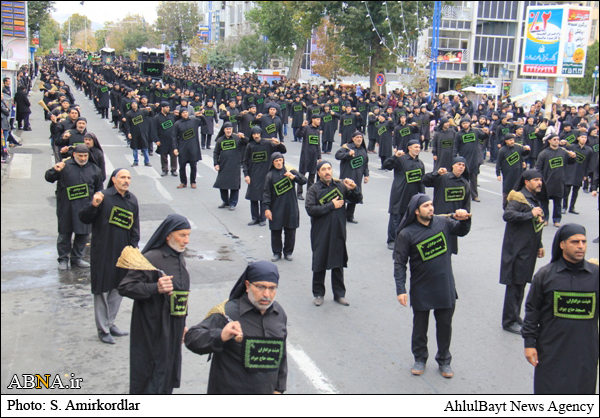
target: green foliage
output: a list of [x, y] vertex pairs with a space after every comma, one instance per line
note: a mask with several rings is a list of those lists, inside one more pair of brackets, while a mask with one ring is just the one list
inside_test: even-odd
[[167, 45], [175, 45], [177, 49], [177, 57], [181, 60], [183, 53], [183, 45], [191, 41], [196, 35], [199, 23], [202, 21], [196, 2], [161, 2], [157, 9], [157, 17], [156, 28], [163, 39], [163, 43]]
[[41, 26], [49, 20], [50, 20], [50, 11], [54, 10], [55, 1], [29, 1], [28, 4], [28, 25], [31, 36], [35, 32], [41, 31]]
[[211, 49], [208, 54], [208, 63], [211, 67], [211, 69], [221, 70], [225, 70], [232, 69], [235, 57], [231, 51], [226, 48], [220, 48], [218, 44], [215, 48]]
[[270, 50], [270, 42], [265, 42], [259, 34], [251, 34], [240, 37], [238, 40], [237, 45], [234, 50], [237, 59], [242, 62], [242, 67], [249, 71], [251, 67], [258, 68], [267, 68], [269, 64]]
[[40, 35], [40, 42], [39, 49], [37, 52], [41, 55], [45, 55], [49, 53], [51, 49], [56, 47], [58, 42], [60, 38], [60, 24], [54, 19], [50, 18], [45, 21], [41, 26], [39, 31]]
[[484, 79], [483, 77], [479, 75], [475, 75], [468, 73], [466, 73], [461, 80], [461, 87], [462, 89], [479, 84], [484, 84]]
[[70, 20], [70, 27], [71, 41], [73, 42], [75, 34], [85, 30], [85, 28], [90, 29], [92, 23], [90, 19], [85, 16], [76, 13], [71, 15], [70, 19], [66, 20], [62, 25], [61, 36], [63, 43], [66, 47], [69, 36], [69, 20]]
[[[586, 64], [583, 78], [568, 78], [570, 93], [576, 95], [587, 95], [591, 96], [594, 84], [593, 74], [595, 66], [598, 66], [599, 62], [599, 43], [597, 40], [593, 45], [589, 46], [587, 50]], [[598, 92], [599, 86], [596, 82], [596, 93]]]
[[[141, 15], [134, 15], [128, 14], [123, 20], [119, 20], [115, 23], [109, 22], [105, 22], [105, 28], [96, 32], [96, 39], [101, 40], [104, 34], [106, 43], [109, 47], [114, 48], [117, 55], [126, 55], [128, 56], [138, 48], [143, 47], [154, 47], [158, 45], [158, 36], [153, 26], [147, 23]], [[99, 49], [104, 47], [104, 42], [98, 42]]]

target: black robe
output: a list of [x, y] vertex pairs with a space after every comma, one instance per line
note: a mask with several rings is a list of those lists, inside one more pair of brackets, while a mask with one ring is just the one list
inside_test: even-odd
[[251, 182], [247, 189], [245, 199], [252, 201], [260, 201], [263, 196], [265, 185], [265, 179], [271, 165], [271, 154], [275, 152], [279, 152], [283, 154], [287, 152], [285, 145], [281, 143], [275, 146], [269, 139], [262, 138], [258, 143], [253, 138], [247, 145], [243, 162], [243, 170], [244, 176], [250, 176]]
[[287, 328], [287, 317], [281, 305], [275, 300], [263, 315], [251, 304], [245, 293], [242, 297], [228, 301], [225, 306], [226, 315], [233, 321], [239, 321], [244, 335], [244, 339], [261, 338], [268, 338], [279, 339], [283, 345], [283, 352], [278, 368], [272, 371], [261, 371], [249, 372], [244, 368], [243, 343], [237, 343], [234, 338], [224, 343], [220, 337], [221, 332], [228, 322], [222, 314], [214, 314], [197, 325], [190, 328], [185, 337], [185, 344], [188, 349], [199, 354], [205, 354], [212, 353], [212, 357], [207, 394], [272, 394], [276, 391], [281, 392], [286, 391], [287, 373], [287, 355], [286, 350]]
[[362, 199], [362, 195], [358, 189], [351, 190], [346, 188], [342, 181], [331, 180], [329, 186], [319, 179], [308, 189], [305, 204], [306, 210], [311, 219], [312, 272], [318, 272], [335, 268], [347, 267], [348, 257], [346, 247], [346, 224], [347, 220], [346, 205], [336, 210], [332, 201], [336, 196], [348, 203], [359, 203]]
[[[158, 281], [160, 274], [156, 271], [140, 271], [130, 270], [119, 286], [119, 293], [134, 300], [131, 322], [130, 337], [130, 394], [170, 394], [174, 388], [180, 388], [182, 356], [181, 348], [187, 314], [188, 300], [185, 301], [185, 313], [176, 311], [176, 315], [172, 314], [173, 303], [187, 297], [185, 293], [177, 294], [177, 299], [158, 292]], [[159, 248], [148, 251], [144, 255], [153, 265], [172, 277], [173, 288], [175, 292], [190, 292], [190, 279], [183, 253], [177, 253], [165, 243]]]
[[323, 133], [321, 138], [322, 142], [334, 142], [334, 138], [338, 123], [338, 118], [339, 120], [340, 115], [334, 112], [332, 113], [323, 115], [321, 122], [321, 126]]
[[498, 154], [496, 164], [496, 176], [502, 175], [502, 190], [504, 194], [508, 194], [516, 185], [525, 169], [523, 165], [526, 156], [529, 155], [529, 151], [524, 149], [523, 147], [515, 144], [513, 147], [510, 147], [503, 145]]
[[91, 231], [91, 227], [81, 222], [79, 217], [79, 213], [92, 199], [95, 193], [103, 189], [102, 179], [100, 169], [94, 164], [88, 161], [83, 167], [77, 164], [73, 158], [65, 162], [65, 167], [59, 172], [52, 168], [46, 171], [45, 176], [46, 181], [53, 183], [58, 181], [57, 192], [57, 207], [56, 212], [58, 220], [58, 230], [59, 234], [89, 234]]
[[315, 127], [310, 124], [297, 129], [297, 137], [303, 137], [301, 148], [299, 172], [303, 174], [307, 173], [312, 174], [316, 174], [318, 160], [320, 160], [322, 155], [320, 140], [320, 127]]
[[197, 118], [180, 119], [174, 125], [172, 138], [173, 144], [173, 149], [178, 149], [178, 158], [181, 165], [189, 162], [196, 162], [202, 160], [198, 130], [200, 126], [203, 126], [207, 123], [205, 117], [201, 116]]
[[150, 125], [151, 125], [150, 115], [148, 111], [143, 109], [139, 109], [136, 111], [131, 110], [126, 113], [125, 131], [126, 135], [131, 134], [130, 145], [131, 149], [148, 149], [151, 139]]
[[525, 124], [524, 128], [524, 132], [525, 144], [530, 146], [531, 150], [529, 157], [530, 158], [538, 159], [537, 158], [543, 146], [543, 131], [539, 130], [537, 134], [535, 131], [538, 128], [534, 125]]
[[340, 132], [342, 136], [341, 144], [352, 142], [352, 134], [357, 130], [361, 120], [362, 120], [361, 116], [354, 113], [345, 113], [340, 116]]
[[566, 173], [566, 165], [575, 163], [576, 159], [570, 157], [565, 149], [560, 147], [555, 150], [549, 147], [547, 147], [540, 153], [536, 162], [536, 170], [542, 173], [544, 182], [546, 186], [548, 197], [553, 198], [563, 198], [564, 194]]
[[280, 118], [276, 116], [272, 118], [270, 115], [266, 114], [261, 116], [261, 118], [259, 119], [264, 138], [278, 138], [282, 143], [284, 140], [283, 129], [283, 125]]
[[167, 155], [173, 151], [173, 129], [176, 122], [176, 116], [172, 113], [167, 114], [167, 117], [160, 112], [152, 118], [151, 134], [153, 142], [157, 143], [160, 142], [160, 144], [157, 148], [157, 153], [161, 155]]
[[213, 155], [213, 162], [214, 166], [219, 166], [219, 171], [213, 187], [219, 189], [240, 190], [240, 169], [241, 161], [239, 147], [244, 146], [248, 143], [248, 137], [241, 138], [235, 133], [230, 137], [222, 136], [217, 139], [214, 146]]
[[406, 210], [407, 206], [411, 199], [415, 194], [424, 192], [425, 188], [421, 181], [425, 173], [424, 163], [419, 159], [412, 158], [408, 153], [400, 157], [394, 156], [385, 160], [383, 167], [389, 170], [394, 170], [394, 178], [391, 189], [388, 211], [391, 214], [403, 214]]
[[[525, 340], [525, 347], [536, 348], [539, 362], [534, 371], [534, 394], [591, 394], [596, 394], [598, 359], [599, 355], [598, 328], [599, 267], [584, 260], [583, 266], [574, 271], [567, 268], [564, 259], [560, 259], [541, 268], [534, 277], [525, 303], [525, 315], [522, 335]], [[566, 305], [574, 299], [591, 302], [592, 298], [595, 303], [592, 310], [592, 304]], [[565, 314], [562, 310], [570, 308], [574, 309], [581, 308], [582, 313], [574, 315]], [[577, 294], [564, 295], [565, 292]]]
[[468, 131], [458, 131], [455, 136], [453, 152], [455, 156], [459, 155], [465, 158], [467, 161], [466, 167], [471, 175], [478, 175], [480, 165], [483, 164], [483, 155], [479, 141], [480, 138], [485, 138], [488, 136], [484, 132], [476, 129], [471, 129]]
[[456, 131], [450, 127], [447, 131], [442, 129], [434, 133], [432, 144], [432, 155], [436, 157], [436, 160], [434, 166], [434, 170], [439, 170], [439, 168], [445, 168], [450, 172], [452, 171], [453, 151]]
[[457, 296], [451, 261], [451, 249], [448, 245], [448, 240], [451, 235], [465, 236], [470, 229], [471, 220], [459, 221], [454, 219], [434, 216], [428, 227], [415, 220], [407, 226], [400, 230], [395, 242], [394, 255], [394, 273], [397, 295], [406, 294], [406, 265], [410, 259], [410, 303], [414, 310], [421, 311], [436, 309], [448, 309], [454, 306]]
[[304, 106], [302, 102], [298, 102], [294, 100], [291, 105], [291, 112], [292, 122], [291, 127], [294, 128], [299, 128], [301, 127], [304, 120]]
[[378, 156], [386, 158], [393, 156], [393, 130], [394, 128], [392, 120], [387, 120], [383, 122], [376, 122], [375, 126], [377, 133], [377, 139], [379, 146], [378, 152]]
[[591, 165], [593, 154], [593, 150], [588, 146], [582, 147], [578, 144], [567, 146], [568, 150], [575, 152], [576, 156], [576, 164], [568, 165], [566, 171], [565, 185], [570, 186], [581, 186], [584, 177], [593, 170]]
[[[340, 179], [350, 178], [355, 182], [359, 191], [362, 191], [362, 183], [364, 177], [369, 177], [368, 159], [368, 155], [363, 142], [362, 146], [358, 147], [352, 142], [347, 144], [348, 148], [340, 147], [335, 155], [335, 159], [340, 160]], [[350, 156], [351, 149], [355, 152], [354, 156]]]
[[[204, 110], [205, 123], [206, 124], [202, 125], [201, 132], [202, 135], [214, 135], [214, 124], [219, 122], [218, 117], [218, 110], [213, 106], [209, 107], [205, 105]], [[190, 117], [191, 119], [191, 114]]]
[[266, 175], [262, 201], [264, 209], [271, 211], [273, 220], [268, 222], [270, 230], [280, 230], [284, 228], [293, 228], [295, 229], [299, 227], [299, 211], [296, 190], [293, 183], [303, 185], [307, 183], [306, 178], [296, 170], [289, 170], [295, 176], [294, 180], [290, 180], [283, 174], [287, 171], [285, 167], [280, 170], [273, 168]]
[[[238, 133], [238, 120], [237, 116], [241, 113], [239, 111], [236, 107], [230, 108], [232, 107], [226, 107], [226, 109], [220, 112], [219, 117], [219, 118], [225, 122], [229, 122], [233, 125], [234, 133]], [[229, 112], [229, 115], [227, 115], [227, 112]]]
[[[454, 213], [459, 209], [463, 209], [470, 213], [471, 208], [470, 187], [469, 181], [463, 176], [457, 178], [452, 171], [444, 175], [440, 175], [435, 171], [425, 175], [423, 178], [423, 185], [427, 187], [434, 187], [434, 195], [433, 202], [435, 214], [447, 214]], [[456, 234], [449, 237], [452, 247], [452, 254], [458, 254], [458, 240]]]
[[394, 146], [397, 150], [401, 150], [406, 153], [408, 153], [408, 145], [409, 141], [413, 139], [416, 133], [418, 135], [418, 128], [410, 124], [407, 123], [403, 125], [399, 124], [394, 128], [393, 135], [393, 140]]
[[117, 288], [122, 279], [127, 274], [127, 270], [116, 267], [116, 263], [124, 247], [130, 245], [137, 248], [140, 238], [140, 230], [139, 209], [137, 198], [131, 193], [127, 191], [123, 197], [113, 186], [103, 192], [104, 198], [102, 202], [98, 207], [94, 207], [90, 201], [79, 213], [79, 218], [83, 223], [92, 225], [92, 235], [90, 256], [92, 293], [97, 295]]

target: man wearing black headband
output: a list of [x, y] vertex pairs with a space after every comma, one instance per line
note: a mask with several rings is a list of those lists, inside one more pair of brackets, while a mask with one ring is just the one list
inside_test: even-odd
[[[303, 175], [308, 174], [308, 183], [307, 188], [310, 188], [314, 183], [317, 170], [317, 165], [321, 160], [320, 128], [321, 118], [321, 114], [312, 114], [310, 121], [303, 121], [302, 126], [295, 134], [298, 138], [302, 138], [302, 147], [300, 157], [299, 172]], [[298, 184], [298, 199], [304, 201], [302, 185]]]
[[[80, 221], [79, 213], [91, 200], [94, 193], [103, 189], [101, 170], [96, 165], [89, 162], [89, 148], [83, 143], [75, 147], [72, 158], [56, 163], [54, 167], [46, 171], [45, 176], [46, 181], [53, 183], [58, 181], [57, 192], [57, 206], [58, 230], [57, 251], [59, 256], [58, 261], [58, 270], [67, 270], [69, 258], [73, 267], [88, 268], [89, 264], [82, 260], [88, 236], [92, 228]], [[71, 240], [74, 233], [75, 235], [73, 244]]]
[[542, 242], [542, 235], [544, 223], [543, 212], [541, 205], [543, 197], [543, 182], [541, 173], [534, 170], [527, 170], [520, 177], [513, 190], [509, 192], [503, 218], [506, 223], [501, 256], [500, 283], [506, 286], [502, 319], [502, 326], [504, 330], [520, 335], [523, 322], [520, 316], [521, 308], [526, 284], [531, 282], [535, 268], [537, 258], [543, 258], [545, 253]]
[[[586, 178], [587, 174], [591, 171], [591, 163], [593, 160], [593, 151], [590, 147], [586, 145], [588, 138], [587, 132], [579, 132], [577, 135], [577, 143], [567, 146], [567, 149], [576, 154], [576, 163], [567, 166], [565, 184], [565, 195], [563, 201], [563, 207], [562, 214], [566, 213], [568, 207], [569, 213], [575, 214], [579, 214], [575, 209], [575, 205], [582, 183]], [[569, 205], [569, 195], [572, 191], [571, 200]]]
[[[347, 144], [343, 144], [341, 148], [335, 154], [336, 159], [340, 161], [340, 178], [351, 178], [355, 183], [360, 192], [364, 176], [364, 182], [366, 185], [369, 181], [368, 154], [364, 142], [363, 134], [359, 131], [355, 131], [352, 135], [351, 142]], [[347, 222], [355, 224], [358, 223], [354, 218], [356, 203], [348, 203], [347, 208]]]
[[160, 156], [162, 172], [161, 176], [167, 176], [169, 168], [168, 160], [170, 156], [170, 168], [172, 176], [177, 176], [177, 157], [174, 153], [173, 142], [173, 128], [176, 121], [176, 116], [170, 112], [170, 104], [166, 101], [160, 102], [160, 112], [152, 118], [151, 133], [152, 141], [156, 143], [157, 147], [157, 152]]
[[596, 393], [599, 348], [598, 343], [598, 322], [599, 272], [598, 265], [590, 263], [585, 260], [587, 241], [585, 228], [576, 224], [566, 224], [557, 231], [553, 241], [551, 262], [539, 270], [535, 276], [528, 294], [525, 308], [526, 312], [522, 333], [525, 345], [525, 358], [535, 367], [534, 376], [534, 394], [588, 394], [592, 395]]
[[446, 118], [441, 118], [434, 134], [432, 144], [432, 153], [435, 163], [434, 170], [439, 170], [440, 168], [444, 168], [448, 171], [452, 170], [453, 153], [454, 139], [456, 135], [456, 130], [450, 127], [450, 121]]
[[94, 307], [96, 324], [99, 338], [103, 343], [114, 344], [113, 336], [125, 336], [129, 333], [119, 330], [114, 324], [122, 299], [118, 293], [117, 288], [121, 280], [127, 274], [127, 270], [116, 267], [117, 261], [124, 247], [130, 245], [137, 248], [140, 237], [139, 210], [137, 199], [129, 190], [131, 175], [129, 171], [124, 169], [117, 169], [112, 173], [106, 190], [95, 193], [91, 202], [80, 211], [79, 218], [83, 223], [92, 225], [92, 236], [90, 256], [91, 264], [91, 285], [94, 298]]
[[434, 215], [434, 208], [431, 200], [426, 194], [416, 194], [411, 198], [406, 212], [399, 226], [394, 251], [394, 273], [397, 297], [402, 306], [408, 306], [408, 295], [406, 289], [406, 272], [407, 264], [410, 260], [410, 300], [413, 311], [412, 350], [415, 360], [411, 372], [415, 375], [422, 375], [428, 358], [427, 334], [430, 312], [433, 309], [436, 322], [436, 333], [438, 349], [436, 357], [442, 377], [452, 378], [450, 345], [452, 329], [452, 317], [454, 313], [457, 296], [451, 262], [452, 249], [448, 246], [450, 235], [464, 236], [469, 232], [471, 222], [468, 212], [462, 209], [456, 210], [452, 217], [440, 217]]
[[174, 388], [180, 387], [182, 354], [181, 350], [182, 340], [185, 334], [190, 292], [190, 279], [183, 253], [189, 241], [191, 227], [187, 219], [181, 215], [171, 214], [161, 224], [147, 243], [142, 252], [147, 259], [158, 271], [130, 270], [118, 286], [120, 295], [134, 299], [131, 323], [130, 352], [130, 394], [171, 394]]
[[[276, 299], [279, 281], [279, 273], [275, 264], [265, 261], [257, 261], [249, 265], [234, 286], [223, 308], [224, 313], [213, 313], [196, 326], [190, 328], [185, 336], [186, 347], [197, 354], [212, 354], [212, 359], [207, 394], [280, 394], [286, 390], [287, 374], [287, 355], [286, 350], [287, 328], [287, 315]], [[270, 352], [270, 356], [251, 355], [259, 352]], [[244, 338], [238, 343], [238, 338]]]
[[471, 121], [467, 118], [462, 118], [460, 124], [461, 130], [456, 133], [453, 150], [454, 156], [461, 155], [467, 160], [467, 168], [469, 172], [471, 191], [471, 196], [473, 201], [479, 202], [477, 186], [477, 179], [480, 169], [480, 165], [483, 164], [483, 154], [482, 154], [479, 140], [485, 141], [489, 133], [489, 129], [486, 127], [480, 130], [476, 129], [471, 129]]
[[311, 236], [313, 283], [312, 288], [315, 306], [322, 306], [325, 290], [325, 277], [327, 269], [332, 271], [332, 288], [335, 301], [347, 307], [349, 304], [345, 297], [346, 289], [344, 283], [343, 268], [347, 267], [348, 256], [346, 249], [346, 229], [347, 215], [344, 201], [346, 200], [350, 203], [359, 203], [362, 199], [362, 195], [356, 184], [352, 179], [334, 180], [331, 163], [325, 161], [320, 161], [316, 168], [320, 180], [308, 188], [305, 206], [307, 212], [311, 219]]
[[513, 188], [526, 168], [526, 157], [530, 151], [530, 146], [523, 146], [515, 143], [516, 134], [508, 134], [504, 136], [503, 144], [498, 154], [496, 165], [496, 173], [498, 181], [502, 181], [502, 193], [503, 201], [502, 203], [503, 209], [506, 208], [507, 196]]

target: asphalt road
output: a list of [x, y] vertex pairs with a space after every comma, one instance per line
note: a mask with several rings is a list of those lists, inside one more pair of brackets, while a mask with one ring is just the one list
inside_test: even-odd
[[[431, 317], [429, 337], [430, 362], [424, 374], [418, 378], [409, 374], [413, 360], [410, 348], [412, 310], [400, 306], [396, 299], [391, 254], [386, 245], [387, 207], [393, 173], [378, 171], [379, 159], [371, 156], [371, 182], [363, 188], [365, 204], [356, 208], [357, 225], [348, 225], [349, 264], [345, 272], [349, 308], [333, 303], [328, 273], [326, 303], [319, 309], [312, 304], [311, 279], [310, 221], [300, 201], [301, 225], [298, 231], [293, 262], [279, 261], [281, 280], [277, 299], [288, 313], [289, 355], [288, 393], [401, 394], [527, 394], [532, 393], [533, 368], [524, 360], [522, 338], [502, 330], [500, 321], [505, 286], [498, 284], [501, 245], [504, 229], [501, 205], [501, 189], [492, 164], [484, 164], [479, 178], [481, 203], [472, 203], [473, 221], [471, 233], [460, 241], [460, 254], [454, 258], [453, 268], [459, 297], [454, 317], [452, 345], [454, 379], [443, 379], [437, 369], [434, 321]], [[129, 339], [125, 336], [112, 346], [98, 342], [94, 321], [88, 271], [76, 269], [60, 273], [56, 268], [56, 226], [54, 185], [44, 181], [44, 173], [53, 163], [48, 137], [49, 127], [40, 109], [33, 104], [32, 131], [21, 133], [25, 145], [14, 150], [15, 157], [2, 181], [1, 308], [2, 339], [1, 352], [1, 393], [17, 394], [21, 391], [6, 389], [13, 374], [73, 374], [84, 379], [80, 393], [122, 394], [128, 392]], [[271, 259], [269, 227], [250, 226], [250, 203], [244, 199], [245, 185], [236, 212], [218, 210], [220, 192], [212, 187], [216, 174], [212, 166], [212, 153], [204, 152], [199, 168], [198, 189], [176, 189], [178, 178], [160, 176], [159, 156], [150, 157], [153, 167], [133, 168], [131, 190], [140, 201], [142, 244], [146, 242], [160, 222], [171, 212], [188, 216], [193, 227], [187, 262], [191, 277], [191, 291], [188, 327], [201, 321], [210, 308], [224, 300], [249, 261]], [[115, 167], [129, 167], [133, 158], [122, 137], [95, 113], [90, 102], [75, 90], [76, 99], [88, 120], [88, 130], [97, 134], [107, 157], [107, 174]], [[183, 383], [174, 393], [205, 393], [209, 368], [206, 356], [199, 356], [183, 348]], [[598, 245], [590, 243], [598, 234], [597, 200], [581, 193], [577, 207], [581, 215], [566, 215], [563, 222], [579, 222], [587, 227], [589, 235], [588, 258], [598, 258]], [[287, 147], [286, 162], [297, 166], [301, 144], [291, 142], [291, 129], [285, 143]], [[125, 298], [116, 323], [125, 330], [129, 327], [132, 301]], [[549, 250], [556, 229], [552, 226], [544, 229], [543, 244]], [[432, 168], [432, 154], [424, 152], [420, 155], [428, 171]], [[42, 93], [32, 93], [29, 101], [37, 103]], [[339, 174], [339, 166], [332, 155], [327, 157]], [[550, 261], [548, 256], [538, 262], [538, 268]]]

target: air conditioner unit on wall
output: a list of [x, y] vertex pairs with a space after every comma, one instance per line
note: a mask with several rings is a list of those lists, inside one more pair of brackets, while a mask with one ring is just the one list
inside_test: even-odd
[[513, 72], [517, 70], [517, 64], [508, 64], [507, 66], [507, 70], [509, 71], [513, 71]]
[[270, 68], [273, 69], [279, 69], [283, 67], [281, 60], [275, 59], [271, 59], [270, 64]]

